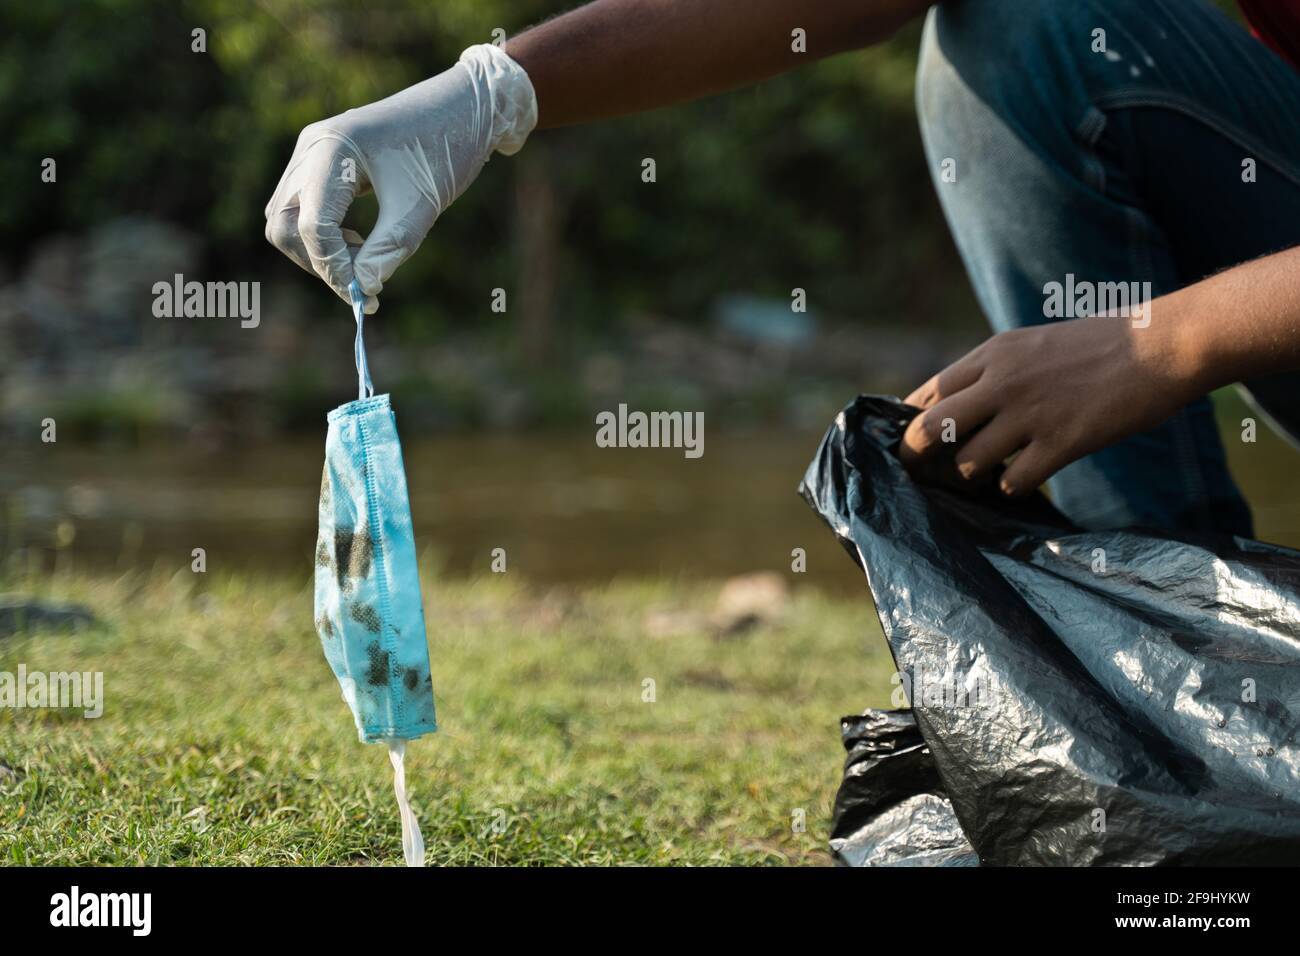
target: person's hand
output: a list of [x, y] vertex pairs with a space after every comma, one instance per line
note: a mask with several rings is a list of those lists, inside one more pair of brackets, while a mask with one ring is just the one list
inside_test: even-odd
[[[301, 131], [292, 157], [265, 211], [267, 240], [304, 268], [325, 280], [344, 301], [350, 302], [348, 287], [354, 276], [367, 296], [366, 313], [376, 312], [383, 284], [418, 247], [441, 212], [470, 185], [494, 150], [509, 156], [518, 151], [537, 122], [537, 102], [526, 72], [499, 48], [486, 44], [468, 48], [453, 68], [383, 100], [313, 124]], [[354, 198], [372, 188], [380, 204], [376, 225], [364, 240], [354, 231], [342, 228], [342, 221]]]
[[1157, 425], [1201, 393], [1195, 363], [1182, 356], [1174, 341], [1178, 320], [1176, 308], [1163, 308], [1166, 298], [1147, 305], [1161, 322], [1137, 328], [1126, 316], [1085, 318], [1017, 329], [994, 336], [918, 388], [905, 401], [924, 410], [906, 429], [899, 455], [912, 471], [934, 476], [937, 471], [969, 481], [986, 480], [1001, 463], [1014, 456], [998, 483], [1006, 495], [1029, 494], [1063, 466], [1114, 442]]

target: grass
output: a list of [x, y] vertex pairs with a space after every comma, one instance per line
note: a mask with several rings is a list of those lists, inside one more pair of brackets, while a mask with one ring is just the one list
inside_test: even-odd
[[[410, 745], [407, 782], [434, 865], [692, 864], [822, 864], [842, 758], [837, 717], [888, 700], [891, 667], [865, 587], [859, 599], [834, 599], [796, 588], [784, 622], [726, 639], [714, 636], [706, 620], [717, 585], [629, 581], [581, 591], [536, 591], [510, 575], [424, 586], [441, 734]], [[308, 583], [192, 574], [187, 570], [172, 577], [134, 572], [118, 578], [63, 574], [40, 581], [7, 581], [2, 589], [86, 603], [101, 623], [80, 632], [23, 634], [0, 640], [0, 671], [103, 671], [106, 710], [98, 720], [62, 709], [0, 710], [0, 790], [0, 860], [11, 864], [400, 865], [400, 828], [385, 749], [360, 743], [314, 633]], [[645, 680], [655, 681], [655, 701], [642, 701]], [[801, 809], [806, 830], [791, 825]]]

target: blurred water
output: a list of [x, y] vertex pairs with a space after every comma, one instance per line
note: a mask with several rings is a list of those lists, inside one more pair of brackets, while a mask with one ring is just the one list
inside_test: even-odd
[[[488, 572], [494, 548], [505, 548], [508, 571], [541, 583], [595, 583], [622, 576], [658, 575], [683, 578], [717, 578], [758, 569], [790, 570], [792, 548], [807, 549], [806, 582], [831, 590], [860, 593], [865, 587], [852, 563], [795, 493], [795, 488], [819, 441], [820, 430], [707, 435], [704, 457], [688, 461], [678, 449], [597, 449], [592, 434], [448, 437], [407, 442], [405, 453], [418, 541], [426, 566], [456, 576]], [[4, 550], [30, 545], [37, 559], [51, 566], [62, 533], [62, 560], [78, 567], [189, 567], [192, 548], [205, 548], [208, 571], [311, 574], [324, 432], [321, 442], [302, 440], [212, 452], [181, 446], [115, 450], [61, 442], [11, 454], [0, 476], [7, 519]], [[1234, 472], [1255, 507], [1258, 537], [1300, 547], [1300, 488], [1294, 480], [1300, 455], [1261, 426], [1254, 445], [1238, 440], [1243, 409], [1231, 402], [1220, 410]]]
[[[706, 436], [704, 457], [686, 460], [681, 450], [596, 448], [593, 431], [576, 434], [437, 438], [404, 443], [417, 543], [423, 558], [452, 576], [488, 572], [494, 548], [505, 548], [508, 571], [539, 582], [602, 582], [621, 576], [716, 577], [760, 569], [790, 570], [792, 548], [808, 550], [810, 578], [825, 586], [865, 589], [847, 558], [794, 490], [821, 437], [820, 432]], [[320, 442], [298, 440], [207, 455], [182, 447], [110, 452], [52, 445], [7, 463], [0, 494], [20, 504], [25, 541], [49, 547], [59, 518], [74, 524], [73, 559], [78, 566], [189, 566], [192, 548], [206, 548], [208, 573], [240, 570], [312, 573], [324, 435]]]

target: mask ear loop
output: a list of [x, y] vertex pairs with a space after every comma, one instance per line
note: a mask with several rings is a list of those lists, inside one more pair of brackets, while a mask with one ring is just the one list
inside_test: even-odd
[[366, 297], [361, 288], [358, 281], [354, 279], [348, 289], [352, 302], [357, 331], [354, 347], [354, 357], [359, 379], [359, 400], [374, 396], [374, 390], [369, 371], [363, 338], [364, 306]]
[[[387, 738], [389, 758], [394, 770], [394, 788], [401, 818], [403, 853], [407, 867], [425, 867], [425, 850], [423, 838], [406, 792], [404, 761], [406, 741], [399, 738]], [[365, 296], [355, 278], [349, 287], [357, 330], [354, 348], [354, 356], [359, 382], [359, 400], [374, 396], [374, 391], [369, 372], [363, 338]]]
[[422, 835], [408, 799], [405, 785], [404, 758], [406, 741], [399, 738], [387, 738], [389, 756], [394, 770], [394, 787], [399, 807], [402, 827], [402, 839], [405, 862], [408, 867], [425, 867], [425, 849]]

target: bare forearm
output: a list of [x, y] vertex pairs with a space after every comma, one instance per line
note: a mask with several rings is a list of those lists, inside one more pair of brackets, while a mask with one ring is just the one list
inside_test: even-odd
[[[509, 40], [505, 50], [526, 69], [538, 97], [539, 128], [561, 126], [648, 110], [731, 89], [785, 72], [815, 59], [884, 40], [930, 5], [931, 0], [823, 0], [814, 4], [798, 4], [785, 0], [597, 0]], [[794, 51], [792, 30], [803, 29], [807, 52]]]
[[1229, 269], [1152, 303], [1152, 329], [1160, 326], [1162, 313], [1171, 316], [1171, 327], [1165, 328], [1174, 355], [1201, 394], [1224, 385], [1278, 372], [1300, 369], [1300, 246]]
[[901, 449], [903, 460], [920, 474], [948, 474], [940, 451], [955, 438], [959, 446], [953, 459], [957, 473], [968, 480], [989, 474], [1010, 458], [1000, 483], [1006, 493], [1028, 493], [1069, 462], [1162, 423], [1182, 407], [1219, 386], [1300, 368], [1300, 251], [1298, 247], [1229, 270], [1153, 301], [1129, 320], [1120, 312], [1015, 329], [995, 336], [915, 390], [906, 401], [924, 410], [908, 427]]

